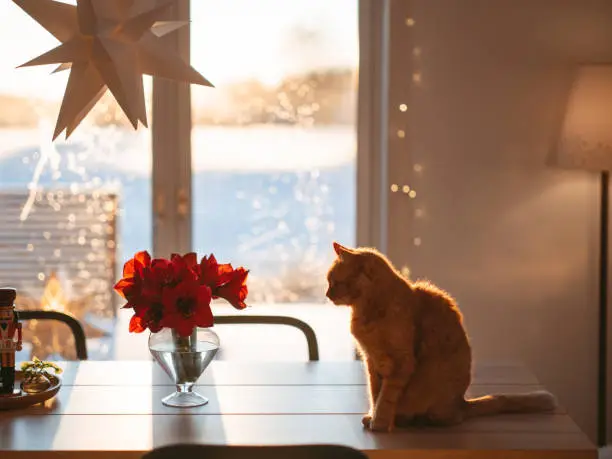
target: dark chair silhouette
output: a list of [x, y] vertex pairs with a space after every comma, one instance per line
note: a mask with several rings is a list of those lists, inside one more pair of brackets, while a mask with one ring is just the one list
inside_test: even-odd
[[56, 311], [32, 310], [18, 310], [17, 312], [20, 320], [53, 320], [62, 322], [69, 326], [74, 336], [77, 358], [80, 360], [87, 360], [88, 357], [86, 343], [86, 339], [83, 327], [79, 321], [70, 315]]
[[171, 445], [157, 448], [143, 455], [142, 459], [367, 459], [365, 453], [349, 447], [336, 445], [258, 446], [237, 446], [184, 444], [186, 445]]
[[319, 361], [319, 353], [318, 342], [314, 331], [311, 326], [301, 320], [288, 316], [266, 315], [221, 315], [214, 318], [215, 324], [250, 324], [273, 325], [284, 325], [293, 327], [298, 329], [304, 334], [307, 341], [309, 361]]

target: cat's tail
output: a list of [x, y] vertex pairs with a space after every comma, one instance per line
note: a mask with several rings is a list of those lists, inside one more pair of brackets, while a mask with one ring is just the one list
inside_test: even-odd
[[553, 411], [557, 408], [558, 404], [554, 395], [546, 391], [536, 391], [520, 394], [507, 394], [489, 395], [477, 398], [465, 400], [464, 413], [465, 417], [469, 417], [484, 416], [505, 413], [527, 413]]

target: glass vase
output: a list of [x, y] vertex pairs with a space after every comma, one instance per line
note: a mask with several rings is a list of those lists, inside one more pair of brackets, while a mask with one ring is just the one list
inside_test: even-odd
[[176, 386], [176, 392], [162, 399], [164, 405], [174, 407], [194, 407], [208, 404], [208, 399], [193, 390], [195, 383], [213, 359], [219, 348], [220, 342], [217, 334], [211, 328], [195, 328], [190, 336], [182, 337], [174, 330], [165, 328], [156, 333], [151, 333], [149, 340], [149, 348], [152, 355], [160, 366], [173, 381]]

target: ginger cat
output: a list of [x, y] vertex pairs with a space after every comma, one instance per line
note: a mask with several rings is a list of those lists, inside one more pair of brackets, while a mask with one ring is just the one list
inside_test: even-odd
[[364, 426], [375, 431], [391, 431], [395, 425], [401, 426], [416, 422], [441, 425], [457, 424], [469, 417], [502, 413], [547, 411], [556, 409], [556, 397], [545, 391], [520, 394], [491, 395], [469, 400], [464, 397], [471, 380], [471, 348], [457, 304], [447, 293], [427, 282], [411, 282], [401, 275], [384, 255], [371, 248], [350, 249], [333, 242], [337, 258], [328, 271], [329, 288], [326, 295], [334, 304], [350, 306], [352, 310], [351, 331], [358, 344], [367, 369], [370, 401], [370, 412], [362, 418]]

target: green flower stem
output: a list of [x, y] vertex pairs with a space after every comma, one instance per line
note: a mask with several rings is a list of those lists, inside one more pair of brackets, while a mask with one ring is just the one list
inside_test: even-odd
[[177, 351], [182, 352], [193, 352], [197, 351], [197, 329], [195, 326], [190, 336], [184, 337], [180, 336], [178, 332], [173, 329], [171, 330], [173, 338]]
[[[171, 331], [176, 351], [182, 353], [178, 359], [178, 363], [176, 367], [177, 375], [177, 381], [186, 381], [189, 374], [194, 373], [191, 370], [197, 358], [196, 354], [188, 354], [197, 352], [197, 327], [194, 328], [190, 336], [184, 337], [180, 336], [176, 330], [172, 329]], [[177, 385], [177, 390], [184, 390], [184, 386]]]

